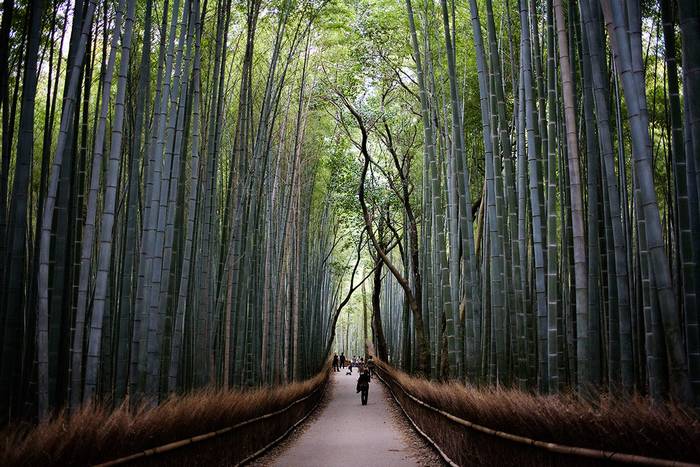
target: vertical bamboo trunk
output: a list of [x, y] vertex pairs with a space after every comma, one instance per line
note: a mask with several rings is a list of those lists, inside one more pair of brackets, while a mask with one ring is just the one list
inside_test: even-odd
[[663, 324], [674, 394], [680, 401], [689, 402], [692, 396], [683, 349], [675, 295], [672, 283], [669, 263], [663, 243], [662, 229], [651, 168], [650, 142], [646, 104], [646, 96], [636, 90], [644, 87], [639, 77], [633, 70], [633, 55], [640, 56], [641, 49], [632, 49], [621, 5], [606, 1], [602, 2], [607, 27], [612, 38], [612, 48], [615, 55], [618, 73], [622, 82], [627, 104], [631, 129], [635, 174], [639, 188], [639, 200], [645, 220], [649, 258], [653, 273]]
[[[577, 378], [578, 384], [586, 384], [589, 379], [588, 357], [587, 353], [588, 345], [588, 279], [583, 212], [584, 208], [581, 187], [581, 177], [579, 171], [578, 138], [576, 122], [574, 74], [571, 68], [572, 55], [570, 51], [564, 19], [564, 13], [561, 0], [554, 0], [554, 8], [556, 19], [558, 44], [562, 81], [568, 167], [570, 180], [571, 214], [573, 233], [573, 238], [576, 316], [576, 360], [578, 373]], [[571, 30], [574, 26], [569, 24]]]
[[[672, 2], [665, 0], [661, 2], [663, 27], [671, 126], [671, 148], [673, 156], [673, 173], [678, 224], [678, 241], [682, 265], [681, 274], [683, 290], [683, 309], [685, 317], [686, 345], [689, 375], [693, 390], [696, 407], [700, 402], [700, 334], [697, 309], [698, 275], [697, 254], [694, 250], [692, 230], [694, 225], [698, 225], [700, 212], [692, 209], [690, 199], [694, 196], [689, 194], [689, 179], [693, 174], [688, 169], [687, 158], [692, 157], [699, 161], [700, 150], [687, 155], [684, 147], [676, 55], [676, 43]], [[700, 53], [685, 44], [687, 40], [693, 40], [693, 35], [700, 38], [696, 31], [692, 30], [693, 22], [700, 27], [700, 9], [688, 2], [680, 1], [683, 42], [685, 81], [689, 84], [686, 100], [692, 115], [685, 116], [691, 128], [691, 140], [700, 141], [699, 120], [692, 112], [700, 113], [700, 93], [691, 87], [700, 83], [700, 75], [690, 69], [691, 63], [700, 63]], [[699, 143], [693, 143], [694, 148]]]
[[[174, 321], [174, 327], [168, 373], [168, 392], [175, 392], [178, 380], [178, 372], [181, 361], [186, 310], [188, 305], [188, 299], [193, 255], [196, 251], [194, 241], [197, 204], [199, 198], [200, 144], [200, 110], [201, 34], [201, 16], [199, 12], [199, 0], [194, 0], [193, 14], [195, 19], [194, 27], [196, 40], [192, 82], [193, 86], [193, 104], [191, 156], [191, 168], [189, 194], [187, 210], [187, 222], [183, 255], [182, 272], [178, 289], [178, 298]], [[228, 378], [224, 378], [225, 383], [224, 387], [227, 387]]]
[[[8, 232], [8, 256], [1, 259], [7, 262], [3, 271], [3, 330], [2, 359], [0, 370], [0, 412], [3, 420], [9, 420], [18, 415], [17, 411], [21, 404], [21, 394], [18, 389], [22, 378], [21, 358], [24, 333], [25, 308], [26, 304], [25, 291], [27, 252], [27, 220], [31, 158], [34, 135], [33, 131], [37, 82], [37, 68], [41, 31], [41, 22], [44, 6], [42, 1], [32, 1], [29, 5], [29, 33], [22, 80], [22, 100], [20, 110], [16, 158], [9, 217]], [[48, 326], [48, 309], [38, 317], [36, 341], [38, 349], [39, 385], [39, 414], [43, 419], [48, 409], [48, 336], [46, 330]], [[3, 144], [3, 159], [8, 161], [2, 174], [9, 172], [9, 160], [11, 148]], [[8, 109], [6, 101], [3, 105], [3, 121], [7, 120]], [[3, 125], [3, 140], [6, 140], [5, 132], [8, 128]], [[3, 9], [3, 24], [5, 16]], [[12, 8], [7, 14], [11, 15]]]
[[602, 182], [600, 175], [600, 153], [597, 138], [597, 131], [594, 113], [594, 103], [589, 46], [586, 34], [582, 34], [581, 40], [583, 88], [584, 125], [586, 141], [587, 179], [587, 194], [588, 198], [587, 213], [588, 230], [587, 234], [588, 248], [588, 283], [589, 287], [587, 315], [588, 327], [588, 346], [584, 354], [588, 356], [588, 379], [582, 381], [579, 377], [578, 386], [579, 390], [588, 391], [599, 386], [601, 382], [600, 353], [600, 334], [599, 327], [601, 300], [600, 295], [601, 272], [600, 265], [601, 250], [599, 233], [597, 226], [601, 218], [600, 207], [599, 187]]
[[97, 2], [93, 0], [88, 5], [85, 14], [81, 33], [69, 72], [68, 84], [66, 90], [59, 131], [47, 194], [42, 212], [41, 233], [39, 252], [38, 280], [37, 331], [38, 352], [37, 359], [39, 363], [48, 361], [47, 333], [48, 327], [48, 287], [51, 233], [62, 160], [69, 135], [78, 86], [89, 34], [92, 27], [92, 21]]
[[525, 0], [520, 0], [521, 32], [522, 50], [523, 84], [525, 91], [526, 122], [529, 186], [535, 274], [534, 280], [535, 290], [537, 324], [538, 384], [540, 391], [545, 392], [547, 385], [547, 369], [546, 348], [547, 328], [546, 311], [547, 307], [545, 293], [544, 258], [542, 244], [542, 214], [540, 208], [540, 194], [538, 168], [539, 151], [535, 136], [536, 130], [535, 126], [534, 89], [532, 81], [532, 69], [530, 63], [531, 50], [529, 20]]
[[112, 79], [115, 65], [118, 47], [119, 33], [126, 3], [122, 1], [118, 7], [112, 37], [111, 48], [108, 61], [102, 79], [102, 94], [98, 124], [95, 133], [95, 145], [93, 153], [87, 209], [81, 244], [80, 277], [79, 278], [74, 337], [72, 351], [71, 407], [77, 408], [82, 400], [82, 370], [84, 362], [83, 351], [83, 342], [84, 324], [88, 306], [88, 290], [92, 264], [93, 245], [95, 237], [98, 197], [104, 150], [104, 141], [106, 129], [106, 124], [110, 101]]
[[85, 384], [83, 395], [83, 402], [89, 402], [93, 397], [96, 391], [103, 320], [106, 304], [110, 268], [112, 260], [112, 251], [117, 191], [120, 164], [127, 76], [135, 11], [135, 0], [129, 0], [125, 21], [115, 103], [115, 113], [113, 119], [110, 152], [105, 179], [105, 189], [103, 211], [101, 220], [95, 291], [88, 342], [88, 353], [86, 361]]
[[624, 191], [624, 187], [620, 187], [615, 171], [615, 166], [609, 105], [609, 92], [604, 65], [604, 48], [601, 35], [599, 7], [587, 0], [581, 3], [583, 28], [586, 32], [589, 45], [598, 138], [601, 154], [607, 199], [606, 208], [609, 212], [606, 222], [612, 225], [612, 249], [611, 260], [608, 268], [614, 275], [610, 282], [611, 292], [610, 318], [615, 326], [611, 326], [608, 339], [610, 350], [608, 354], [611, 361], [609, 368], [612, 382], [620, 373], [619, 369], [620, 361], [619, 354], [620, 340], [630, 336], [620, 336], [618, 315], [623, 317], [629, 314], [630, 305], [627, 262], [625, 250], [626, 240], [623, 229], [621, 208], [622, 204], [620, 191]]
[[547, 291], [547, 360], [548, 392], [557, 393], [560, 382], [559, 359], [560, 348], [558, 340], [558, 336], [562, 331], [558, 318], [560, 311], [559, 294], [560, 290], [559, 277], [559, 258], [558, 217], [556, 207], [557, 173], [563, 177], [559, 170], [558, 164], [556, 128], [557, 124], [556, 105], [557, 107], [554, 32], [553, 4], [552, 0], [547, 1], [547, 64], [546, 68], [547, 78], [547, 148], [546, 203], [547, 229], [546, 233]]
[[139, 69], [139, 82], [136, 106], [136, 116], [130, 151], [126, 222], [126, 236], [122, 269], [122, 275], [121, 294], [119, 308], [119, 323], [117, 353], [115, 396], [115, 405], [119, 404], [126, 395], [129, 372], [129, 353], [134, 347], [130, 345], [133, 341], [130, 337], [132, 326], [135, 337], [140, 334], [140, 318], [134, 312], [135, 299], [133, 295], [136, 290], [134, 276], [138, 272], [137, 239], [137, 228], [140, 180], [140, 158], [147, 152], [142, 150], [141, 146], [142, 136], [147, 142], [149, 133], [141, 131], [147, 109], [146, 101], [150, 99], [150, 66], [151, 28], [153, 1], [149, 0], [147, 4], [144, 22], [144, 38]]

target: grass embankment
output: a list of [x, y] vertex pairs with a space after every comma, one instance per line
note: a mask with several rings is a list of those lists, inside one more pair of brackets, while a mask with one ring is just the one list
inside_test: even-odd
[[[605, 395], [594, 401], [586, 401], [572, 394], [542, 396], [516, 390], [492, 388], [471, 388], [458, 383], [437, 383], [410, 376], [383, 363], [378, 363], [390, 377], [402, 385], [410, 394], [428, 404], [467, 421], [496, 430], [540, 441], [569, 446], [696, 463], [700, 462], [700, 421], [693, 411], [671, 403], [653, 406], [647, 398], [620, 399]], [[416, 424], [433, 439], [452, 460], [461, 465], [559, 465], [563, 463], [575, 465], [600, 465], [606, 462], [569, 455], [555, 454], [536, 447], [517, 443], [470, 429], [455, 423], [411, 400], [392, 384], [395, 394]]]
[[[242, 391], [203, 390], [187, 395], [172, 397], [156, 407], [130, 410], [125, 405], [113, 411], [99, 405], [86, 406], [72, 416], [64, 414], [35, 426], [15, 426], [4, 429], [0, 434], [0, 465], [7, 466], [59, 466], [90, 465], [115, 459], [184, 439], [218, 430], [286, 407], [291, 403], [311, 393], [327, 380], [328, 372], [328, 367], [312, 379], [275, 388], [264, 388]], [[280, 435], [305, 415], [314, 405], [321, 395], [319, 390], [314, 396], [279, 415], [257, 422], [213, 439], [175, 450], [167, 454], [144, 459], [143, 464], [163, 463], [184, 465], [194, 459], [212, 465], [216, 463], [234, 464], [260, 449]]]

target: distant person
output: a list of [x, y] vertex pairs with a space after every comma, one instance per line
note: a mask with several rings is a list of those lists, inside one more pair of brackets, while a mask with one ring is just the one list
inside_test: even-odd
[[353, 364], [353, 360], [349, 360], [348, 366], [348, 370], [346, 374], [346, 375], [350, 375], [352, 374]]
[[332, 366], [333, 364], [333, 371], [340, 371], [339, 368], [339, 359], [337, 354], [334, 354], [333, 361]]
[[375, 368], [375, 364], [371, 356], [370, 355], [367, 359], [367, 363], [366, 364], [367, 370], [369, 373], [370, 377], [374, 374]]
[[362, 405], [367, 405], [369, 385], [370, 381], [369, 370], [365, 370], [365, 371], [361, 373], [358, 379], [357, 384], [356, 391], [361, 393], [361, 401]]
[[341, 368], [345, 368], [346, 359], [343, 352], [342, 354], [341, 352], [340, 359], [340, 364]]

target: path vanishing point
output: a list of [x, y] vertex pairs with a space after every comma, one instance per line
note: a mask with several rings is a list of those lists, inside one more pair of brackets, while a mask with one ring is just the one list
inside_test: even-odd
[[256, 466], [294, 467], [379, 466], [385, 467], [400, 466], [404, 467], [434, 465], [440, 465], [440, 460], [408, 426], [407, 422], [397, 416], [397, 408], [389, 392], [376, 376], [372, 378], [367, 406], [363, 406], [355, 389], [358, 374], [356, 369], [351, 376], [342, 370], [331, 374], [328, 391], [318, 412], [300, 427], [300, 431], [268, 455], [255, 462]]

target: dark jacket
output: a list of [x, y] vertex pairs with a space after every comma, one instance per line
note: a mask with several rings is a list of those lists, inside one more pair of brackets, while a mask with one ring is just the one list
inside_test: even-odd
[[357, 388], [356, 388], [359, 393], [360, 390], [369, 389], [370, 377], [368, 373], [361, 373], [358, 379], [357, 384]]

